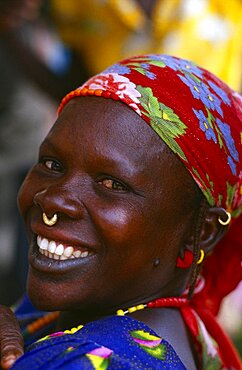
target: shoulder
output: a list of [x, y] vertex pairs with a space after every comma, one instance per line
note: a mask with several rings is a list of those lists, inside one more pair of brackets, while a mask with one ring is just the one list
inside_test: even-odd
[[111, 316], [100, 320], [92, 322], [76, 330], [52, 334], [33, 344], [28, 348], [26, 354], [19, 359], [12, 369], [38, 369], [42, 368], [49, 369], [55, 368], [68, 369], [76, 368], [97, 369], [186, 369], [171, 345], [167, 341], [160, 337], [151, 329], [144, 324], [132, 318], [128, 317]]

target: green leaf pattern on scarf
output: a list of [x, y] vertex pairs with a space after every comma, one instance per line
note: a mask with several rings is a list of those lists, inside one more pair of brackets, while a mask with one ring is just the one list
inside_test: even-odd
[[161, 138], [175, 153], [179, 155], [182, 160], [187, 161], [187, 159], [182, 149], [179, 145], [175, 139], [176, 139], [180, 136], [185, 134], [187, 127], [180, 119], [176, 113], [173, 110], [162, 103], [161, 104], [155, 96], [154, 96], [151, 88], [144, 88], [138, 85], [136, 89], [140, 92], [141, 96], [139, 99], [141, 105], [143, 109], [143, 114], [148, 117], [149, 117], [151, 126], [157, 133]]
[[239, 191], [238, 186], [237, 182], [233, 187], [229, 182], [226, 182], [227, 186], [227, 195], [226, 204], [227, 208], [231, 213], [232, 217], [238, 217], [242, 212], [242, 205], [235, 210], [233, 212], [233, 204], [235, 197], [236, 199], [236, 193]]
[[201, 177], [198, 171], [193, 167], [192, 166], [191, 173], [191, 174], [196, 182], [199, 183], [200, 183], [201, 188], [203, 189], [203, 193], [207, 200], [210, 205], [213, 206], [215, 205], [215, 200], [212, 194], [212, 193], [211, 189], [213, 189], [214, 185], [212, 181], [210, 179], [207, 173], [206, 177], [209, 185], [209, 186], [207, 185]]

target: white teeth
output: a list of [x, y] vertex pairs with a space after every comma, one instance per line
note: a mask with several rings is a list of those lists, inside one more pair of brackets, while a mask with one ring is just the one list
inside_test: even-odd
[[60, 260], [64, 260], [68, 259], [65, 255], [61, 255], [60, 258]]
[[39, 252], [49, 258], [57, 260], [64, 260], [78, 258], [84, 258], [88, 256], [90, 252], [86, 251], [82, 251], [78, 249], [74, 250], [74, 247], [70, 246], [66, 246], [66, 248], [63, 244], [59, 244], [53, 240], [50, 241], [46, 238], [42, 238], [42, 237], [38, 235], [37, 238], [37, 244], [39, 248]]
[[64, 246], [61, 244], [59, 244], [56, 249], [55, 252], [55, 254], [59, 256], [63, 254], [64, 250]]
[[81, 256], [81, 251], [79, 250], [77, 250], [73, 252], [74, 257], [76, 257], [77, 258]]
[[56, 247], [56, 242], [54, 241], [50, 241], [48, 245], [48, 251], [51, 253], [55, 253]]
[[74, 248], [70, 246], [69, 246], [65, 248], [64, 251], [64, 256], [69, 257], [73, 254]]
[[83, 258], [88, 256], [88, 252], [86, 251], [85, 251], [81, 253], [81, 257]]
[[43, 250], [47, 250], [48, 248], [48, 244], [49, 244], [47, 239], [43, 238], [40, 243], [40, 248]]
[[41, 241], [42, 239], [38, 234], [37, 239], [37, 243], [40, 248]]

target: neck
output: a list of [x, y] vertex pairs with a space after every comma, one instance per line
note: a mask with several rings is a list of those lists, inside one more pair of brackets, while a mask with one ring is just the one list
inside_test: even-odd
[[187, 369], [192, 370], [197, 369], [195, 362], [195, 358], [193, 352], [193, 348], [192, 344], [191, 339], [185, 325], [180, 313], [180, 310], [178, 309], [168, 307], [159, 308], [149, 309], [133, 313], [131, 316], [137, 320], [142, 322], [155, 331], [155, 333], [169, 342], [173, 347], [186, 366]]
[[62, 311], [60, 314], [58, 321], [57, 320], [56, 330], [60, 331], [64, 331], [64, 330], [79, 326], [80, 324], [83, 325], [87, 324], [89, 322], [94, 321], [100, 319], [106, 315], [89, 314], [85, 312], [75, 311]]
[[[188, 304], [187, 298], [175, 297], [167, 297], [165, 298], [160, 298], [147, 302], [147, 303], [135, 305], [123, 310], [124, 309], [118, 309], [116, 312], [117, 315], [122, 316], [129, 314], [136, 314], [142, 312], [147, 309], [154, 308], [167, 308], [165, 307], [178, 308], [184, 306]], [[96, 313], [77, 311], [63, 311], [60, 315], [57, 325], [56, 330], [64, 330], [67, 328], [80, 325], [81, 324], [83, 325], [91, 321], [94, 321], [106, 316], [114, 313], [112, 312], [103, 313], [103, 315], [97, 315]]]

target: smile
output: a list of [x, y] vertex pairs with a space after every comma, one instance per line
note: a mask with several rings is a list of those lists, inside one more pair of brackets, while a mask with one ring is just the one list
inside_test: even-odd
[[38, 235], [37, 238], [37, 244], [39, 248], [39, 252], [47, 257], [51, 259], [60, 260], [67, 260], [79, 258], [83, 258], [87, 257], [92, 253], [85, 249], [78, 249], [75, 247], [68, 245], [63, 244], [59, 242], [53, 240], [49, 240]]

